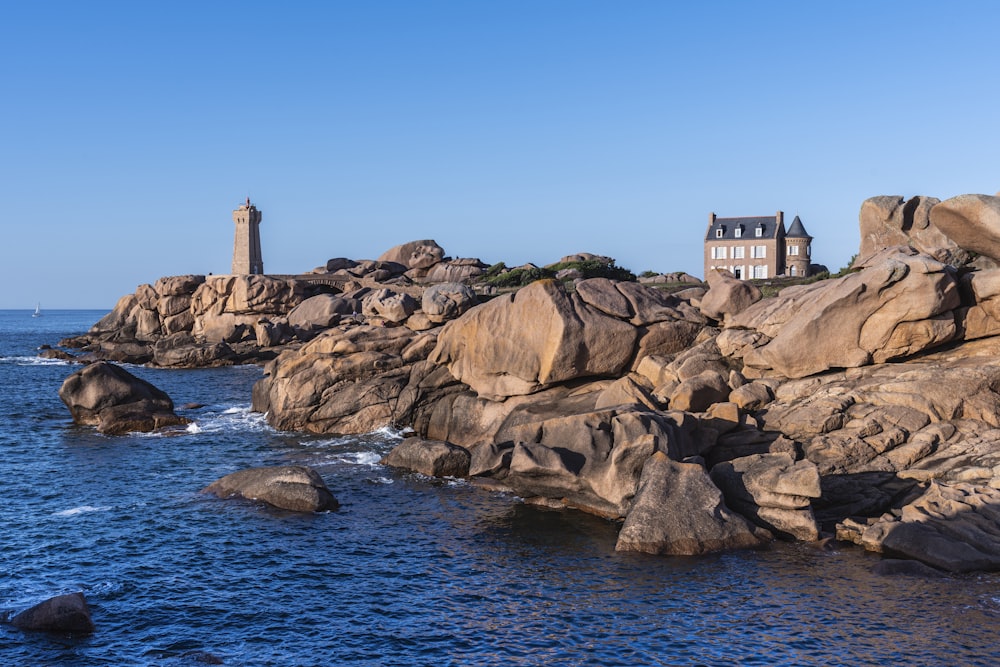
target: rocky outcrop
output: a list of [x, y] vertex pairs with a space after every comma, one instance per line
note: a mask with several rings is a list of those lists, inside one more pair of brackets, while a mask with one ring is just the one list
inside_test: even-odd
[[319, 474], [308, 466], [277, 466], [246, 469], [224, 476], [201, 491], [222, 498], [236, 497], [264, 502], [277, 508], [298, 512], [318, 512], [335, 510], [340, 506]]
[[941, 201], [935, 198], [919, 196], [906, 200], [898, 196], [881, 196], [868, 199], [862, 204], [859, 216], [861, 239], [858, 259], [863, 261], [872, 255], [891, 247], [908, 246], [943, 263], [955, 266], [965, 266], [972, 258], [972, 254], [953, 241], [931, 221], [930, 212]]
[[49, 632], [62, 634], [83, 635], [94, 633], [95, 628], [84, 594], [77, 592], [51, 598], [17, 614], [11, 618], [10, 623], [21, 630]]
[[719, 336], [718, 344], [724, 355], [741, 358], [746, 369], [758, 374], [773, 373], [790, 378], [799, 378], [836, 368], [852, 368], [909, 356], [953, 340], [958, 334], [954, 311], [961, 306], [958, 284], [952, 270], [940, 262], [907, 249], [892, 249], [869, 259], [860, 271], [839, 279], [786, 288], [776, 297], [759, 302], [727, 320], [725, 332]]
[[[462, 283], [425, 287], [425, 280], [463, 266], [482, 270], [477, 261], [447, 260], [429, 241], [406, 245], [377, 261], [333, 261], [316, 272], [349, 291], [323, 295], [299, 310], [250, 320], [230, 296], [200, 328], [164, 334], [168, 319], [184, 316], [184, 295], [197, 280], [143, 287], [108, 318], [129, 335], [101, 341], [122, 356], [153, 347], [156, 359], [169, 360], [176, 348], [216, 339], [239, 359], [247, 345], [285, 344], [254, 389], [253, 404], [276, 428], [324, 433], [362, 433], [388, 425], [412, 427], [417, 434], [387, 456], [385, 463], [428, 474], [482, 478], [537, 504], [580, 509], [623, 522], [618, 548], [665, 554], [690, 554], [755, 546], [772, 536], [810, 541], [832, 533], [889, 556], [911, 558], [951, 571], [1000, 568], [994, 537], [1000, 455], [1000, 270], [985, 267], [995, 198], [975, 196], [939, 203], [929, 198], [873, 198], [862, 207], [863, 254], [848, 275], [785, 288], [776, 297], [764, 298], [745, 283], [719, 274], [708, 276], [710, 290], [700, 286], [671, 295], [652, 286], [599, 278], [584, 280], [581, 267], [563, 281], [541, 280], [512, 293], [496, 294], [499, 282], [478, 290], [491, 298], [478, 306]], [[563, 260], [582, 264], [607, 258], [580, 254]], [[339, 313], [349, 298], [364, 312]], [[192, 295], [187, 311], [193, 315], [204, 301]], [[207, 291], [207, 278], [194, 291]]]
[[930, 212], [930, 222], [963, 249], [986, 256], [995, 261], [1000, 261], [1000, 197], [974, 194], [967, 194], [949, 199], [934, 206]]
[[931, 482], [919, 497], [895, 511], [864, 521], [846, 520], [838, 526], [837, 538], [852, 541], [866, 548], [889, 556], [913, 559], [942, 570], [953, 572], [963, 572], [1000, 569], [1000, 490], [965, 483], [945, 484]]
[[693, 556], [724, 550], [757, 547], [769, 539], [767, 532], [753, 526], [745, 519], [726, 508], [720, 490], [713, 484], [703, 466], [697, 463], [684, 463], [671, 460], [661, 451], [646, 459], [634, 505], [621, 529], [616, 546], [617, 551], [633, 551], [662, 555]]
[[[534, 393], [554, 384], [584, 378], [619, 376], [635, 362], [640, 347], [643, 355], [680, 350], [693, 339], [703, 318], [691, 308], [653, 289], [629, 283], [617, 283], [604, 279], [580, 281], [574, 294], [567, 293], [557, 281], [540, 280], [513, 294], [497, 297], [444, 326], [431, 359], [433, 363], [447, 366], [451, 374], [483, 397], [494, 400]], [[658, 344], [642, 347], [643, 339], [655, 335]], [[661, 335], [665, 328], [677, 335]]]
[[99, 432], [112, 435], [136, 431], [147, 432], [167, 427], [188, 424], [189, 420], [174, 413], [174, 405], [169, 396], [151, 384], [133, 375], [119, 366], [105, 362], [98, 362], [89, 365], [69, 376], [63, 383], [59, 391], [60, 398], [69, 409], [76, 424], [96, 426]]
[[265, 368], [266, 376], [254, 389], [253, 405], [255, 410], [268, 413], [269, 422], [276, 428], [324, 433], [366, 433], [388, 425], [410, 422], [438, 388], [446, 392], [455, 379], [424, 361], [436, 342], [437, 332], [416, 333], [405, 327], [379, 327], [367, 325], [351, 325], [327, 330], [298, 349], [284, 352]]

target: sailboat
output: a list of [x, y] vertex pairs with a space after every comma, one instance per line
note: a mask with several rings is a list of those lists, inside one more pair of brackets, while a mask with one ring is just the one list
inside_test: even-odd
[[40, 309], [40, 303], [37, 303], [34, 311], [32, 315], [32, 317], [41, 317], [42, 313]]

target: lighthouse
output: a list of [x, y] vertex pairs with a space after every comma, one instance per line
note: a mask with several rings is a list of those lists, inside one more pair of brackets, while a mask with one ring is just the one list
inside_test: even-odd
[[247, 197], [245, 203], [233, 211], [233, 219], [235, 226], [234, 248], [232, 266], [232, 275], [264, 274], [259, 231], [259, 227], [262, 217], [261, 211]]

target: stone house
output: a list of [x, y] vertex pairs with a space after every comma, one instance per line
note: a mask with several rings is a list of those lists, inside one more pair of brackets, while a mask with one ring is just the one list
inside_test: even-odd
[[711, 212], [704, 245], [704, 265], [705, 275], [713, 268], [728, 270], [739, 279], [764, 279], [779, 276], [809, 276], [811, 260], [811, 239], [797, 215], [786, 232], [783, 211], [778, 211], [775, 216], [720, 218]]

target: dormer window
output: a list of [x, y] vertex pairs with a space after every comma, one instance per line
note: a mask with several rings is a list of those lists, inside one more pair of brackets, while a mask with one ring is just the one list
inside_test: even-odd
[[764, 228], [765, 227], [761, 224], [756, 227], [755, 234], [755, 236], [759, 238], [763, 236]]
[[722, 238], [724, 234], [724, 227], [721, 227], [716, 230], [716, 238]]
[[743, 226], [741, 225], [737, 225], [734, 229], [734, 234], [735, 238], [741, 238], [742, 234]]

